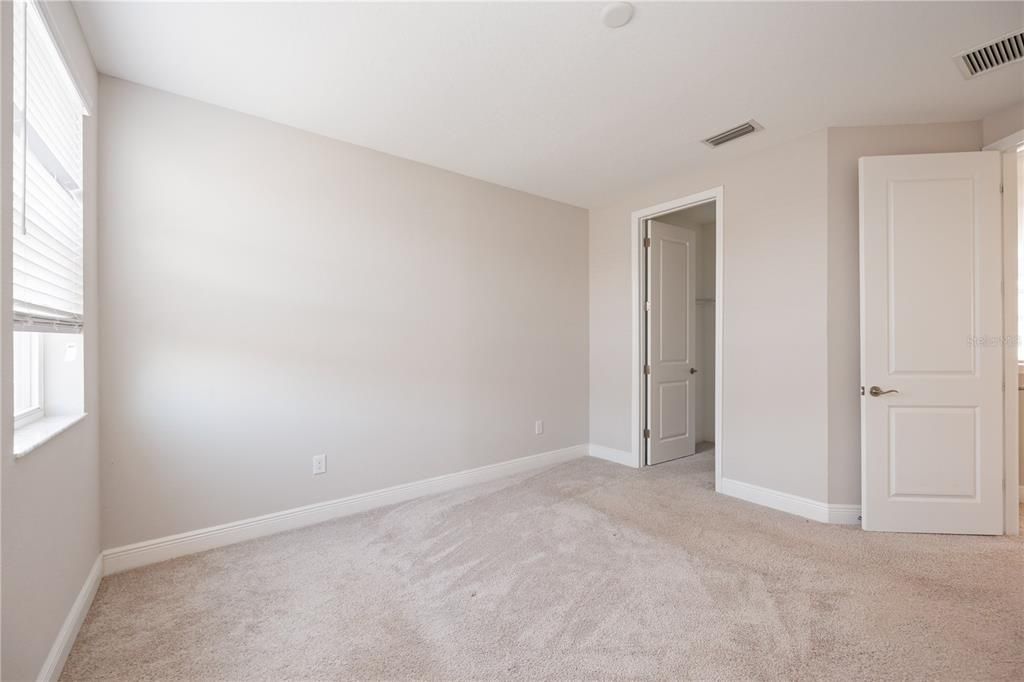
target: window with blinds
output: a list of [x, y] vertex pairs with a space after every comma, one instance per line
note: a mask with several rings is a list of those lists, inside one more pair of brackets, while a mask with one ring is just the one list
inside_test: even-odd
[[35, 2], [19, 1], [13, 7], [14, 67], [13, 90], [14, 113], [13, 176], [13, 305], [15, 330], [80, 333], [83, 316], [83, 102]]

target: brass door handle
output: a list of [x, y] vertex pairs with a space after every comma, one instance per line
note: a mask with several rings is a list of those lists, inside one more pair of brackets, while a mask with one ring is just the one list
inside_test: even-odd
[[900, 392], [894, 389], [884, 390], [877, 386], [872, 386], [869, 390], [869, 394], [873, 397], [877, 397], [889, 394], [896, 394]]

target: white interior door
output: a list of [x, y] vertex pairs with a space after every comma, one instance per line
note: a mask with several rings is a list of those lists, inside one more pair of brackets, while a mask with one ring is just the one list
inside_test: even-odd
[[695, 453], [695, 373], [695, 253], [696, 233], [689, 228], [648, 221], [649, 236], [648, 259], [648, 368], [648, 417], [647, 464], [656, 464]]
[[1003, 521], [1003, 390], [1002, 307], [1001, 166], [996, 151], [864, 158], [860, 162], [862, 455], [862, 517], [865, 530], [948, 533], [1000, 534]]

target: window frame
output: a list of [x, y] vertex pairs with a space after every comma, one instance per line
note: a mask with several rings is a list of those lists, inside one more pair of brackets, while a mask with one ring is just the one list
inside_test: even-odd
[[[41, 419], [45, 417], [44, 376], [44, 367], [41, 334], [37, 332], [27, 332], [29, 339], [28, 343], [29, 383], [27, 389], [32, 397], [30, 401], [32, 406], [14, 414], [14, 426], [16, 430]], [[19, 379], [19, 373], [16, 369], [11, 373], [16, 383]], [[15, 368], [20, 358], [15, 352], [13, 361]]]
[[[1024, 320], [1024, 141], [1016, 149], [1017, 183], [1017, 234], [1018, 238], [1017, 245], [1018, 270], [1017, 277], [1018, 300], [1017, 304], [1018, 326], [1016, 342], [1017, 346], [1017, 354], [1018, 374], [1024, 378], [1024, 325], [1021, 324]], [[1022, 387], [1022, 382], [1019, 376], [1018, 387]]]
[[[69, 234], [59, 234], [48, 250], [34, 249], [57, 265], [56, 269], [22, 253], [24, 259], [37, 267], [26, 269], [21, 286], [47, 295], [19, 298], [16, 268], [12, 291], [14, 332], [31, 334], [25, 346], [17, 336], [17, 352], [7, 351], [19, 371], [13, 372], [19, 401], [12, 409], [14, 458], [19, 459], [85, 418], [85, 358], [65, 350], [62, 363], [59, 353], [62, 341], [55, 334], [78, 336], [77, 346], [84, 342], [85, 238], [88, 220], [85, 206], [90, 192], [86, 170], [89, 134], [84, 120], [92, 114], [93, 103], [76, 72], [75, 59], [69, 59], [47, 3], [40, 0], [14, 0], [25, 14], [17, 16], [24, 41], [14, 46], [22, 61], [10, 76], [32, 80], [22, 84], [21, 100], [12, 97], [10, 113], [15, 120], [21, 112], [21, 168], [13, 158], [15, 174], [21, 173], [21, 224], [26, 225], [32, 217], [27, 205], [30, 181], [43, 212], [36, 211], [38, 234], [49, 235], [71, 226]], [[48, 184], [40, 185], [40, 178], [52, 178], [76, 205], [62, 217], [53, 215], [56, 204], [51, 195], [64, 196]], [[74, 123], [74, 136], [61, 138], [60, 130]], [[28, 93], [49, 92], [48, 96], [30, 101]], [[18, 222], [14, 220], [10, 241], [16, 242]], [[19, 151], [18, 129], [11, 146], [15, 152]], [[69, 123], [72, 117], [81, 106], [80, 120]], [[57, 291], [39, 289], [40, 284], [56, 287]], [[60, 148], [67, 153], [54, 159]], [[44, 112], [41, 119], [32, 112]]]

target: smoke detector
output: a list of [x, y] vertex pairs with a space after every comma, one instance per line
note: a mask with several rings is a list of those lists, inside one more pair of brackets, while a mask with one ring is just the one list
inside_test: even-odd
[[954, 58], [965, 78], [969, 79], [1019, 61], [1024, 60], [1024, 31], [1017, 31], [1005, 35], [997, 39], [956, 55]]
[[605, 6], [602, 11], [602, 21], [608, 28], [619, 28], [626, 25], [631, 21], [634, 12], [633, 7], [629, 2], [614, 2]]

